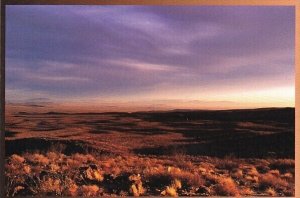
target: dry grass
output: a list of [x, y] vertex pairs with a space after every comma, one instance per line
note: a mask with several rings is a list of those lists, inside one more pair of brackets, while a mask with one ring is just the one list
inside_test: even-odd
[[[37, 108], [29, 110], [22, 106], [17, 106], [11, 111], [6, 111], [6, 135], [7, 156], [5, 165], [6, 195], [11, 196], [122, 196], [285, 196], [293, 196], [295, 185], [295, 170], [292, 150], [294, 150], [292, 144], [288, 144], [283, 140], [278, 142], [277, 134], [285, 133], [283, 137], [293, 137], [293, 125], [287, 120], [269, 121], [268, 112], [264, 121], [242, 122], [235, 120], [229, 123], [220, 121], [220, 117], [205, 119], [205, 113], [180, 112], [157, 114], [153, 113], [123, 114], [73, 114], [70, 109], [70, 114], [46, 113], [50, 111], [62, 111], [62, 109]], [[247, 136], [256, 134], [255, 139], [261, 140], [266, 137], [260, 135], [269, 134], [270, 141], [258, 145], [263, 147], [258, 149], [254, 141], [248, 144], [237, 146], [235, 142], [246, 140]], [[233, 125], [238, 130], [246, 131], [245, 135], [230, 132]], [[246, 157], [243, 159], [234, 158], [236, 151], [240, 153], [239, 157]], [[187, 120], [185, 116], [192, 116], [196, 119]], [[240, 112], [232, 112], [233, 118]], [[21, 150], [29, 152], [17, 155]], [[197, 119], [197, 113], [204, 118]], [[224, 158], [212, 157], [228, 155]]]
[[238, 189], [234, 180], [229, 177], [227, 178], [219, 178], [218, 183], [215, 187], [215, 191], [217, 195], [226, 196], [239, 196], [239, 189]]
[[283, 189], [289, 186], [289, 185], [288, 181], [280, 178], [279, 175], [274, 174], [270, 171], [271, 172], [261, 175], [259, 179], [259, 183], [261, 188], [265, 189], [269, 187], [274, 187], [276, 189]]
[[[178, 162], [176, 156], [166, 156], [159, 158], [152, 156], [148, 157], [144, 156], [128, 155], [124, 156], [80, 154], [78, 153], [68, 156], [58, 152], [50, 151], [44, 154], [38, 153], [26, 153], [21, 156], [14, 154], [7, 159], [6, 168], [6, 194], [9, 196], [26, 195], [77, 196], [146, 196], [150, 195], [157, 196], [268, 196], [294, 196], [294, 171], [282, 173], [276, 169], [272, 169], [268, 165], [275, 166], [276, 160], [264, 161], [252, 159], [239, 159], [231, 158], [231, 163], [227, 157], [226, 159], [202, 157], [194, 157], [184, 156], [189, 165], [186, 169], [182, 167], [182, 162]], [[278, 159], [279, 166], [291, 166], [292, 161]], [[255, 167], [258, 166], [267, 166], [270, 170], [265, 173], [259, 173]]]

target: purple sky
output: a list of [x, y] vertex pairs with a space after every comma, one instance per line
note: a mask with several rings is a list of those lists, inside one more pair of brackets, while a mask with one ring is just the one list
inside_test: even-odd
[[[238, 102], [256, 100], [257, 104], [269, 99], [272, 107], [280, 103], [294, 105], [294, 28], [295, 24], [294, 7], [268, 6], [270, 7], [208, 6], [90, 6], [7, 6], [6, 27], [6, 101], [79, 101], [83, 100], [100, 101], [161, 101], [173, 101]], [[242, 94], [242, 100], [235, 99]]]

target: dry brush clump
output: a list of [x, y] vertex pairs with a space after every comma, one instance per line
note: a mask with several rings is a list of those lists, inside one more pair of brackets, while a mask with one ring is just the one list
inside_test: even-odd
[[[289, 196], [293, 195], [294, 188], [288, 180], [283, 178], [280, 174], [279, 171], [269, 171], [268, 173], [260, 175], [259, 180], [259, 185], [260, 189], [264, 190], [268, 190], [270, 192], [270, 189], [272, 189], [272, 191], [275, 191], [274, 195], [284, 195]], [[270, 193], [266, 192], [269, 194], [271, 194]]]
[[129, 154], [123, 155], [110, 155], [78, 154], [66, 155], [52, 150], [45, 153], [25, 153], [21, 155], [12, 155], [6, 159], [5, 173], [6, 175], [6, 196], [13, 196], [31, 195], [46, 196], [48, 195], [53, 196], [294, 196], [294, 161], [289, 159], [267, 159], [263, 160], [255, 159], [239, 159], [232, 157], [223, 159], [219, 158], [201, 157], [190, 157], [185, 155], [184, 160], [178, 160], [178, 156], [138, 156]]
[[182, 185], [180, 180], [176, 179], [172, 182], [172, 184], [166, 187], [166, 189], [161, 192], [161, 195], [168, 196], [176, 196], [178, 195], [177, 190], [182, 188]]
[[216, 193], [216, 195], [227, 196], [239, 196], [240, 194], [236, 184], [232, 178], [228, 177], [222, 178], [220, 177], [218, 180], [218, 182], [214, 189]]

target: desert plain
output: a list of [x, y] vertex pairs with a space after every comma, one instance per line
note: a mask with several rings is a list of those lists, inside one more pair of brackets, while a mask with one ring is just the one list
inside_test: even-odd
[[295, 108], [270, 108], [227, 110], [188, 110], [117, 112], [97, 112], [97, 108], [92, 110], [56, 108], [45, 105], [7, 104], [6, 109], [6, 123], [5, 140], [6, 156], [5, 163], [6, 195], [13, 196], [49, 195], [54, 196], [294, 196], [295, 186], [294, 148], [295, 134]]

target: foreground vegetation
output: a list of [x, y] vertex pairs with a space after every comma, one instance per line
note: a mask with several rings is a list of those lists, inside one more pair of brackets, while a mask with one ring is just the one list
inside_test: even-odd
[[231, 157], [227, 157], [223, 159], [211, 157], [194, 157], [182, 154], [178, 154], [170, 156], [156, 156], [128, 155], [124, 156], [118, 155], [98, 155], [94, 153], [88, 154], [81, 154], [77, 153], [68, 156], [56, 151], [48, 151], [43, 153], [35, 152], [25, 153], [21, 155], [14, 154], [7, 158], [6, 167], [6, 196], [28, 195], [77, 196], [140, 196], [144, 195], [165, 196], [294, 196], [294, 180], [295, 176], [294, 167], [294, 160], [288, 159], [239, 159]]
[[46, 106], [32, 107], [17, 105], [6, 108], [5, 146], [6, 156], [6, 195], [12, 196], [34, 195], [43, 197], [47, 195], [56, 196], [285, 196], [294, 196], [295, 176], [294, 158], [295, 154], [295, 108], [279, 108], [213, 111], [191, 111], [139, 112], [130, 113], [124, 112], [90, 113], [51, 110]]

